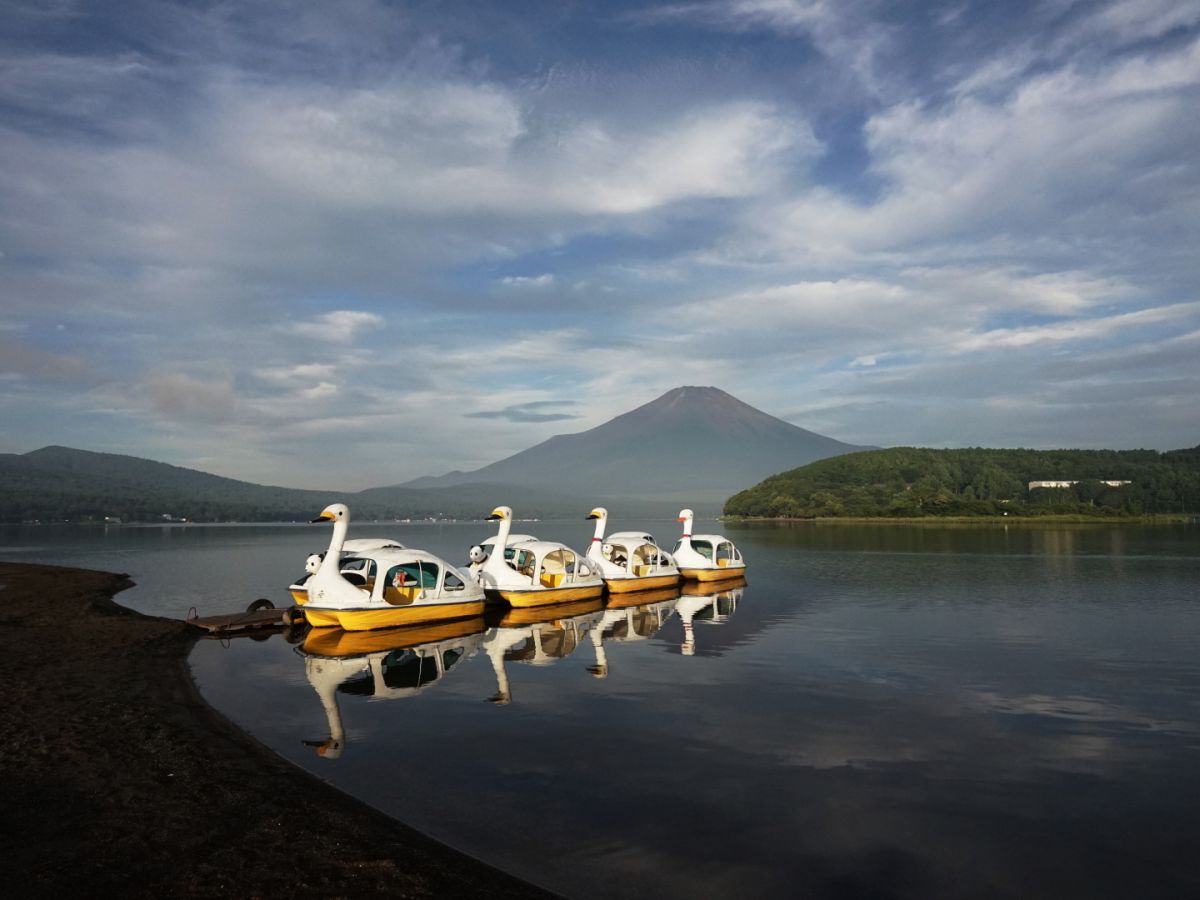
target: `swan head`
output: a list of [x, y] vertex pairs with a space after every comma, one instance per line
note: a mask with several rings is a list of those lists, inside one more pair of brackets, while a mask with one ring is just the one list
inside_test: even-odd
[[330, 521], [334, 522], [347, 520], [349, 517], [349, 509], [345, 504], [335, 503], [326, 507], [315, 519], [311, 520], [314, 523]]
[[506, 506], [497, 506], [487, 517], [487, 521], [506, 520], [511, 521], [512, 517], [512, 509]]
[[684, 522], [695, 517], [692, 509], [684, 509], [680, 510], [678, 518], [679, 522]]
[[600, 507], [595, 507], [588, 515], [585, 519], [597, 519], [606, 520], [608, 514], [606, 508]]

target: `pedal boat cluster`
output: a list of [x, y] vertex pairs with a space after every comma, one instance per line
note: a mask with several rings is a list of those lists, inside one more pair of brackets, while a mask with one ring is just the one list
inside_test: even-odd
[[327, 506], [313, 522], [332, 522], [333, 531], [328, 549], [306, 559], [306, 575], [291, 586], [293, 619], [301, 617], [316, 628], [334, 626], [349, 631], [363, 631], [481, 616], [488, 602], [523, 609], [599, 599], [606, 593], [617, 595], [675, 587], [682, 578], [705, 582], [742, 578], [747, 567], [736, 547], [721, 535], [691, 535], [692, 510], [680, 511], [683, 533], [672, 554], [661, 549], [648, 532], [619, 532], [605, 536], [608, 511], [598, 506], [587, 516], [597, 524], [586, 554], [581, 555], [560, 542], [541, 540], [530, 534], [512, 534], [513, 513], [508, 506], [497, 506], [487, 518], [498, 523], [497, 535], [471, 548], [469, 569], [465, 572], [433, 554], [382, 538], [346, 540], [350, 517], [348, 506], [338, 503]]

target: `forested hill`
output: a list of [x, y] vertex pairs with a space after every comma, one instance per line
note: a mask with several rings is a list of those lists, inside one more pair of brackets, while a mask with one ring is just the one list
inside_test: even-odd
[[[448, 517], [480, 518], [508, 495], [502, 486], [483, 484], [426, 490], [386, 487], [356, 492], [309, 490], [259, 485], [136, 457], [92, 452], [63, 447], [48, 447], [22, 455], [0, 454], [0, 522], [81, 522], [98, 521], [149, 522], [184, 519], [197, 522], [232, 521], [308, 521], [330, 502], [347, 502], [357, 519]], [[546, 491], [522, 491], [522, 515], [540, 516], [566, 508], [577, 512], [582, 504]]]
[[[1076, 514], [1106, 516], [1200, 512], [1200, 447], [1163, 453], [1150, 450], [1112, 451], [1107, 450], [935, 449], [900, 447], [849, 454], [821, 460], [771, 477], [726, 500], [726, 515], [793, 518], [887, 516], [891, 517]], [[1072, 481], [1067, 487], [1028, 487], [1034, 481]], [[1130, 482], [1119, 486], [1106, 485], [1106, 481]]]

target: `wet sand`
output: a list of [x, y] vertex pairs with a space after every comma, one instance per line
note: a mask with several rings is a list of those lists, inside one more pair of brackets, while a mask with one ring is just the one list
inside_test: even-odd
[[0, 838], [4, 846], [6, 892], [13, 896], [55, 895], [301, 897], [547, 897], [552, 896], [444, 846], [338, 792], [284, 760], [227, 721], [202, 700], [189, 676], [186, 659], [196, 634], [179, 621], [145, 616], [114, 603], [112, 595], [132, 585], [127, 576], [46, 566], [0, 563], [0, 633], [4, 638], [0, 661], [0, 798]]

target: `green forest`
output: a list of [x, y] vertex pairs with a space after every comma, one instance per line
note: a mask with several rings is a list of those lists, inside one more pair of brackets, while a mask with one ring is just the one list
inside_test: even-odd
[[[521, 517], [546, 517], [554, 515], [583, 515], [597, 499], [569, 497], [536, 487], [481, 483], [429, 488], [386, 486], [356, 491], [307, 490], [254, 484], [141, 458], [60, 447], [47, 447], [24, 454], [0, 454], [0, 523], [155, 523], [169, 521], [208, 522], [275, 522], [308, 521], [332, 501], [348, 503], [356, 520], [483, 518], [498, 503], [518, 501]], [[636, 498], [624, 502], [625, 512], [661, 510], [661, 504]]]
[[[144, 459], [49, 446], [23, 455], [0, 454], [0, 523], [94, 522], [119, 521], [123, 523], [176, 521], [205, 522], [261, 522], [308, 521], [330, 502], [350, 503], [356, 519], [483, 517], [504, 493], [497, 486], [479, 485], [423, 490], [384, 486], [357, 492], [317, 491], [258, 485]], [[522, 513], [537, 516], [561, 502], [560, 498], [528, 490]]]
[[[1151, 450], [1112, 451], [1108, 450], [936, 449], [902, 447], [856, 453], [825, 459], [773, 476], [726, 500], [725, 515], [776, 518], [1079, 515], [1091, 517], [1124, 517], [1148, 515], [1200, 513], [1200, 447], [1162, 453]], [[1028, 487], [1034, 481], [1074, 481], [1066, 487]], [[1105, 481], [1129, 483], [1107, 485]]]

